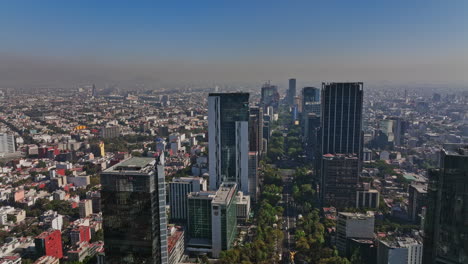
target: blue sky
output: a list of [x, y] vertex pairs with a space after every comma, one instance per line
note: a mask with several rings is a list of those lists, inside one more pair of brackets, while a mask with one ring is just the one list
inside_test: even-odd
[[[75, 63], [99, 65], [103, 67], [110, 64], [128, 67], [147, 67], [176, 69], [181, 73], [190, 71], [190, 65], [203, 67], [199, 79], [210, 73], [210, 66], [215, 70], [225, 67], [226, 72], [236, 66], [244, 69], [250, 67], [261, 72], [259, 78], [264, 78], [269, 70], [276, 76], [281, 72], [306, 77], [308, 71], [334, 73], [326, 78], [345, 76], [365, 79], [407, 81], [423, 81], [427, 75], [440, 82], [459, 77], [458, 82], [465, 83], [467, 77], [459, 75], [458, 71], [467, 71], [468, 49], [468, 1], [399, 1], [332, 1], [252, 1], [116, 1], [37, 1], [0, 1], [0, 55], [23, 60], [45, 60], [63, 63]], [[231, 79], [243, 79], [242, 71], [236, 70]], [[414, 80], [403, 75], [416, 67]], [[193, 78], [197, 73], [187, 74]]]

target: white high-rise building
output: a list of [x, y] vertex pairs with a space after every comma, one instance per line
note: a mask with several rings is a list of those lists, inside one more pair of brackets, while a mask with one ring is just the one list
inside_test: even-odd
[[0, 153], [12, 153], [16, 152], [15, 144], [15, 140], [14, 135], [5, 133], [0, 133]]
[[211, 93], [208, 98], [208, 123], [209, 145], [209, 160], [210, 190], [217, 190], [222, 182], [236, 182], [239, 189], [247, 195], [249, 194], [249, 175], [248, 171], [249, 149], [249, 141], [248, 137], [249, 127], [249, 93]]
[[200, 177], [182, 177], [178, 178], [174, 178], [172, 182], [169, 183], [169, 196], [170, 212], [171, 212], [170, 216], [172, 220], [185, 221], [187, 220], [188, 205], [187, 204], [187, 195], [192, 192], [207, 191], [207, 181]]

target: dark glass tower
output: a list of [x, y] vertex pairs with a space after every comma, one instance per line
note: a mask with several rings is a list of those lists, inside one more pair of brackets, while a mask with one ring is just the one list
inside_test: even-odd
[[133, 157], [115, 165], [101, 173], [102, 192], [101, 192], [106, 263], [112, 264], [117, 263], [167, 264], [167, 228], [165, 206], [164, 157], [160, 157], [156, 159]]
[[248, 194], [248, 163], [249, 141], [248, 137], [249, 127], [249, 93], [210, 93], [208, 99], [208, 123], [209, 153], [210, 190], [217, 190], [223, 181], [237, 182], [239, 187], [244, 193]]
[[[315, 113], [315, 112], [312, 106], [310, 106], [319, 101], [320, 91], [318, 88], [312, 87], [304, 87], [302, 91], [302, 111], [306, 113]], [[315, 114], [320, 115], [320, 112]]]
[[455, 145], [446, 145], [441, 153], [440, 169], [431, 170], [429, 174], [430, 178], [427, 195], [428, 197], [428, 207], [426, 213], [424, 225], [424, 236], [423, 263], [444, 263], [457, 264], [468, 263], [468, 145], [462, 147]]
[[270, 84], [269, 81], [262, 86], [261, 91], [261, 104], [265, 113], [268, 113], [267, 109], [270, 105], [271, 106], [275, 109], [275, 112], [278, 108], [279, 98], [278, 87]]
[[362, 147], [362, 121], [363, 99], [363, 83], [360, 82], [356, 83], [322, 83], [321, 107], [322, 117], [321, 121], [322, 133], [322, 154], [338, 154], [355, 154], [361, 157]]
[[294, 106], [295, 102], [296, 92], [296, 79], [289, 79], [289, 87], [287, 97], [288, 95], [288, 102], [290, 106]]

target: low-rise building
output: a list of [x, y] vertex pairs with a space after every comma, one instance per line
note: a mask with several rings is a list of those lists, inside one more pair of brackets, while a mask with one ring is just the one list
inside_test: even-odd
[[184, 231], [182, 227], [178, 226], [169, 226], [168, 229], [168, 263], [171, 264], [178, 264], [182, 257], [184, 253], [185, 247], [185, 242]]
[[244, 195], [243, 192], [239, 191], [236, 196], [236, 200], [237, 212], [236, 212], [238, 221], [239, 220], [245, 221], [249, 218], [250, 210], [250, 196], [248, 195]]

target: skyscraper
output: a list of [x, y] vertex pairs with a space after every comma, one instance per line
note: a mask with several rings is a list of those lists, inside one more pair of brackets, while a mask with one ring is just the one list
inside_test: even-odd
[[434, 263], [434, 264], [443, 263], [457, 264], [468, 263], [468, 230], [467, 226], [468, 212], [468, 145], [462, 146], [455, 144], [446, 146], [441, 150], [440, 169], [431, 170], [429, 174], [429, 184], [427, 192], [428, 200], [428, 206], [426, 211], [424, 227], [424, 246], [423, 263], [427, 264]]
[[361, 159], [362, 147], [362, 120], [363, 98], [363, 83], [322, 83], [321, 105], [322, 123], [322, 154], [334, 154], [338, 153], [343, 154], [356, 154]]
[[267, 82], [262, 86], [261, 91], [261, 104], [265, 113], [267, 113], [267, 107], [272, 106], [276, 112], [278, 107], [279, 99], [278, 87], [270, 84], [271, 83]]
[[319, 98], [320, 96], [320, 91], [318, 88], [312, 87], [304, 87], [302, 91], [302, 112], [307, 114], [308, 113], [314, 113], [319, 116], [320, 116], [320, 107], [317, 108], [317, 106], [320, 106]]
[[290, 106], [294, 106], [295, 102], [296, 92], [296, 79], [289, 79], [289, 86], [287, 95], [288, 99], [288, 102]]
[[225, 181], [236, 182], [240, 190], [247, 194], [249, 193], [248, 182], [248, 165], [249, 143], [248, 135], [249, 133], [249, 93], [210, 93], [208, 100], [208, 118], [209, 158], [210, 190], [217, 190], [221, 183]]
[[164, 157], [162, 153], [157, 159], [150, 158], [132, 157], [113, 166], [101, 173], [102, 192], [101, 192], [106, 263], [139, 263], [166, 264], [168, 260], [167, 251], [167, 233], [165, 189]]
[[249, 151], [257, 152], [261, 156], [262, 151], [263, 147], [263, 112], [262, 108], [258, 107], [251, 107], [250, 109], [249, 128]]

